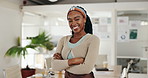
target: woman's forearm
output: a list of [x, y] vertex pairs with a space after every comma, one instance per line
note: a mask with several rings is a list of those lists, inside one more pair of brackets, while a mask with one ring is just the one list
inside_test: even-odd
[[[68, 60], [68, 64], [69, 66], [82, 64], [84, 62], [84, 58], [80, 57], [76, 57], [78, 58], [73, 58]], [[63, 60], [63, 59], [60, 53], [55, 53], [53, 57], [55, 58], [53, 59]]]
[[68, 64], [69, 66], [82, 64], [84, 62], [84, 58], [80, 57], [76, 57], [78, 58], [73, 58], [68, 60]]

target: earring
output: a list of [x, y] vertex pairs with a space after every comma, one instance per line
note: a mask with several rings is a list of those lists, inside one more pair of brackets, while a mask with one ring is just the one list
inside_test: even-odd
[[85, 21], [84, 25], [84, 27], [86, 23]]

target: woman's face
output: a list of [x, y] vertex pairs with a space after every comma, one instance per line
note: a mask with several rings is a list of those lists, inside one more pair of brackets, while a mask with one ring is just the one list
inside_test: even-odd
[[85, 19], [82, 14], [80, 12], [76, 11], [71, 11], [68, 15], [68, 19], [67, 17], [69, 24], [69, 25], [71, 29], [74, 33], [79, 33], [84, 31], [85, 32], [84, 30], [85, 26], [84, 26], [86, 21], [86, 17]]

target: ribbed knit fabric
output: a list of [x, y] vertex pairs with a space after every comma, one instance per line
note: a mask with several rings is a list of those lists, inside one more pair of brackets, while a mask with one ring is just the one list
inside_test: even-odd
[[[87, 34], [83, 36], [78, 42], [74, 43], [68, 42], [68, 46], [69, 48], [73, 48], [79, 45], [87, 35]], [[73, 52], [71, 50], [68, 54], [67, 59], [75, 58], [74, 57]]]
[[[68, 43], [71, 37], [72, 36], [66, 36], [60, 39], [60, 41], [58, 43], [56, 52], [58, 53], [62, 53], [61, 54], [64, 60], [62, 60], [52, 59], [52, 61], [51, 65], [53, 70], [59, 70], [57, 71], [65, 70], [71, 73], [76, 74], [89, 74], [92, 70], [94, 66], [95, 65], [99, 50], [99, 46], [100, 42], [98, 37], [94, 35], [88, 34], [87, 34], [85, 38], [82, 40], [80, 44], [73, 48], [68, 47]], [[81, 57], [85, 58], [85, 60], [83, 64], [76, 65], [70, 66], [68, 64], [68, 60], [67, 58], [68, 54], [71, 50], [72, 51], [74, 56], [77, 57]]]

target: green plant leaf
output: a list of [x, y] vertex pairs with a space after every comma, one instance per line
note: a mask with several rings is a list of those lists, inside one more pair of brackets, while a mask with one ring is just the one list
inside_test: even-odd
[[40, 33], [38, 33], [40, 34], [36, 36], [31, 38], [31, 44], [37, 45], [39, 47], [43, 47], [47, 49], [48, 50], [52, 50], [54, 47], [53, 43], [50, 41], [51, 39], [50, 35], [46, 35], [45, 31]]
[[52, 42], [47, 42], [42, 45], [44, 45], [46, 49], [51, 50], [55, 47], [54, 46]]
[[15, 56], [20, 57], [22, 54], [25, 59], [25, 55], [28, 54], [27, 49], [28, 48], [30, 48], [36, 50], [37, 47], [43, 47], [47, 49], [48, 50], [52, 50], [54, 47], [53, 43], [50, 41], [51, 39], [50, 35], [46, 35], [45, 31], [40, 33], [38, 33], [40, 34], [32, 38], [28, 38], [32, 41], [31, 42], [30, 44], [25, 46], [25, 47], [18, 46], [14, 46], [7, 50], [7, 53], [6, 51], [5, 56], [8, 56], [17, 57]]
[[19, 46], [14, 46], [9, 49], [8, 50], [5, 55], [6, 56], [14, 56], [12, 57], [20, 56], [23, 49], [23, 47]]

